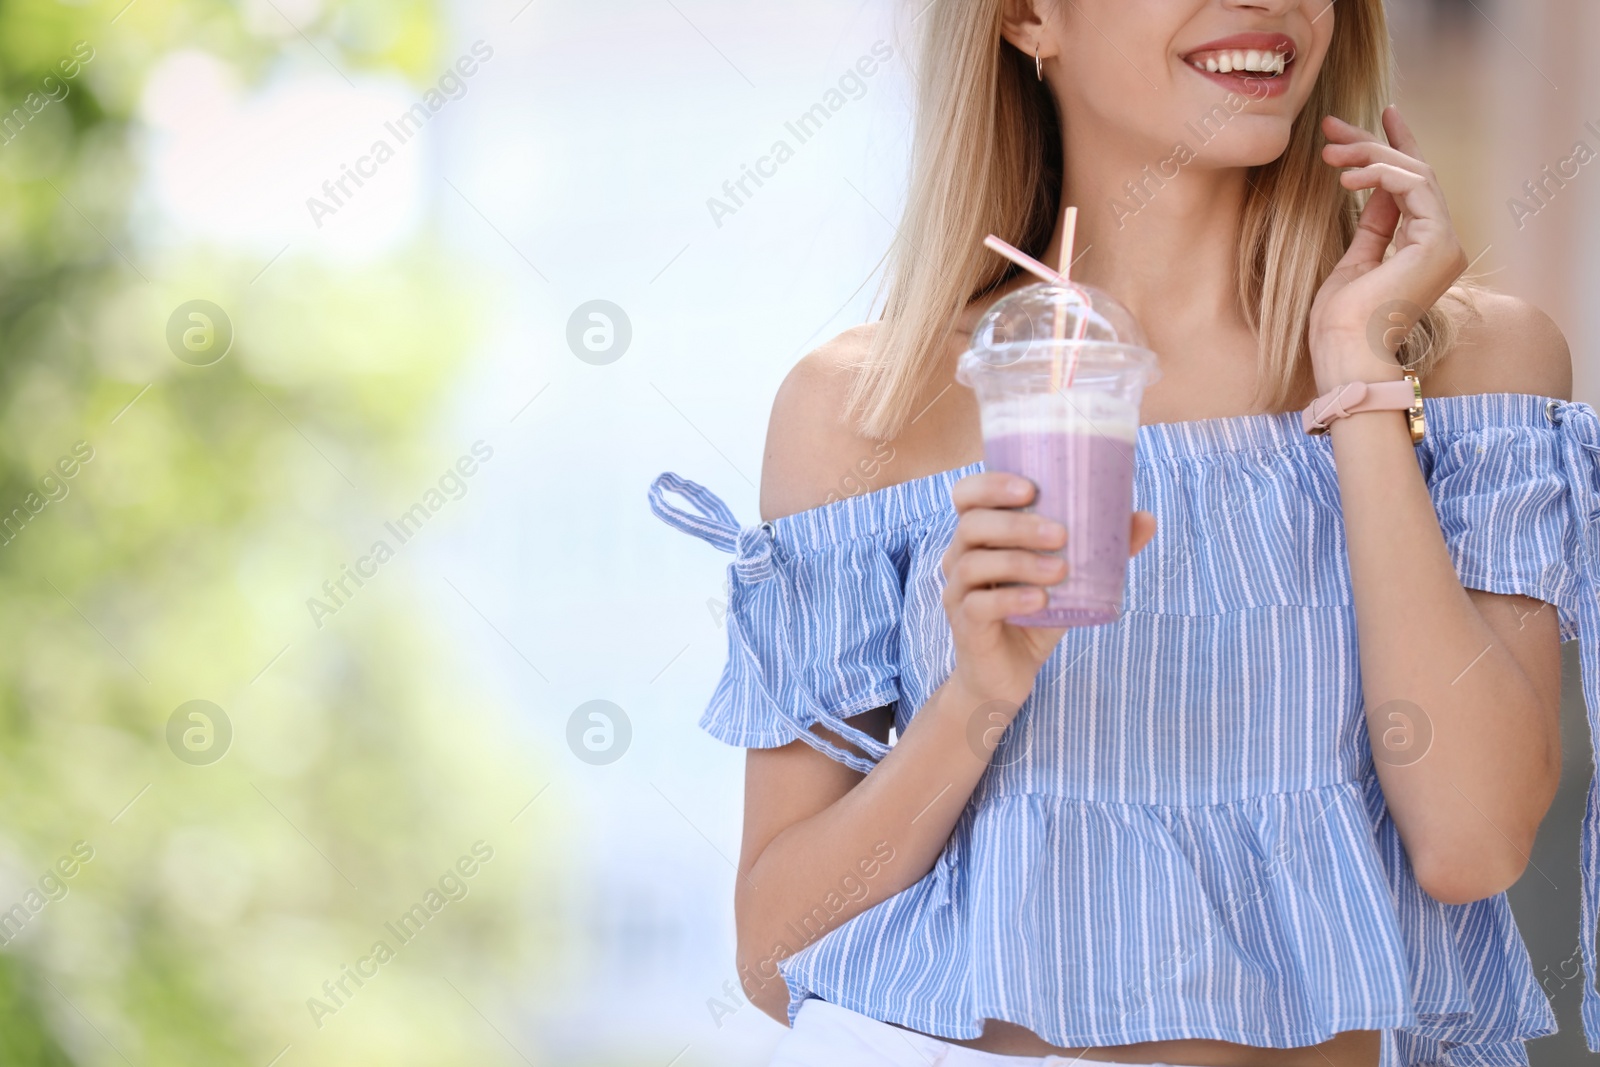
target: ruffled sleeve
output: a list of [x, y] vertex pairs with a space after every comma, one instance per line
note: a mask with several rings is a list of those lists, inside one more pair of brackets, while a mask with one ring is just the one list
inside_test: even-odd
[[[1493, 394], [1481, 402], [1507, 408], [1474, 425], [1428, 427], [1434, 443], [1421, 457], [1449, 551], [1465, 586], [1491, 591], [1529, 596], [1556, 605], [1562, 640], [1579, 640], [1583, 694], [1594, 754], [1600, 759], [1600, 420], [1590, 405], [1515, 394]], [[1600, 778], [1598, 774], [1589, 786], [1580, 839], [1580, 939], [1585, 975], [1581, 1012], [1589, 1051], [1600, 1051], [1600, 993], [1597, 989], [1596, 931], [1600, 900]]]
[[1529, 411], [1484, 412], [1485, 418], [1456, 426], [1447, 417], [1462, 409], [1454, 407], [1440, 411], [1439, 426], [1429, 425], [1430, 446], [1423, 451], [1430, 492], [1453, 563], [1465, 586], [1490, 592], [1525, 595], [1559, 607], [1564, 636], [1570, 636], [1574, 622], [1567, 607], [1572, 596], [1583, 526], [1575, 523], [1573, 476], [1565, 455], [1574, 433], [1578, 405], [1517, 394], [1487, 394], [1469, 399], [1483, 405], [1523, 407]]
[[[652, 511], [665, 522], [735, 556], [728, 573], [729, 599], [727, 608], [728, 660], [699, 725], [717, 739], [740, 747], [769, 748], [799, 740], [864, 774], [888, 751], [886, 745], [843, 721], [861, 712], [895, 703], [900, 697], [898, 659], [904, 584], [890, 541], [877, 537], [820, 538], [809, 536], [784, 540], [784, 519], [741, 528], [725, 502], [703, 486], [668, 471], [658, 476], [648, 490]], [[814, 726], [826, 728], [856, 747], [865, 757], [828, 741], [811, 730]], [[668, 502], [668, 492], [689, 501], [692, 511]]]

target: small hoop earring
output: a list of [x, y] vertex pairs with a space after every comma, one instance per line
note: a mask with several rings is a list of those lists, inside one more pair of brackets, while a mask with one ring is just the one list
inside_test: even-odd
[[1042, 61], [1039, 52], [1039, 44], [1036, 42], [1036, 74], [1039, 81], [1043, 82], [1042, 67]]

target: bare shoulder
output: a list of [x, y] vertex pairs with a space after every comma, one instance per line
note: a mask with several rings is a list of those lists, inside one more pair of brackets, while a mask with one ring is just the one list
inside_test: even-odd
[[863, 457], [871, 456], [877, 443], [859, 434], [846, 416], [846, 400], [855, 372], [855, 364], [867, 355], [877, 324], [868, 324], [849, 329], [800, 359], [777, 390], [766, 437], [760, 492], [760, 512], [764, 520], [771, 520], [819, 506], [846, 494], [841, 487]]
[[1464, 326], [1456, 343], [1428, 375], [1425, 385], [1428, 395], [1441, 396], [1497, 392], [1516, 393], [1571, 399], [1572, 371], [1570, 351], [1562, 331], [1546, 313], [1518, 297], [1482, 289], [1475, 294], [1477, 309]]

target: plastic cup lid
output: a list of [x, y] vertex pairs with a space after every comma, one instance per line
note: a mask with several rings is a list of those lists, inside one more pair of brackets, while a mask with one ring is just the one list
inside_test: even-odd
[[1023, 287], [996, 302], [980, 320], [972, 333], [970, 348], [958, 364], [957, 380], [969, 385], [965, 375], [972, 369], [1014, 367], [1019, 370], [1036, 363], [1049, 364], [1065, 344], [1073, 348], [1078, 367], [1084, 370], [1143, 371], [1147, 383], [1159, 377], [1158, 363], [1138, 322], [1126, 307], [1103, 290], [1073, 282], [1063, 284], [1042, 282]]

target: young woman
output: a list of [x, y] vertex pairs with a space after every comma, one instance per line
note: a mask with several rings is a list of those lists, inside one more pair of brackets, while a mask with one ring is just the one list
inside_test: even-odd
[[[729, 662], [701, 725], [748, 751], [744, 838], [735, 895], [739, 970], [750, 1001], [793, 1026], [774, 1062], [787, 1065], [1097, 1062], [1290, 1067], [1526, 1063], [1522, 1042], [1555, 1028], [1502, 892], [1519, 878], [1559, 777], [1559, 641], [1580, 637], [1589, 707], [1600, 708], [1600, 419], [1570, 398], [1570, 356], [1553, 323], [1523, 302], [1457, 283], [1468, 264], [1423, 153], [1388, 98], [1389, 49], [1380, 0], [937, 0], [923, 11], [913, 178], [884, 315], [802, 359], [777, 394], [766, 451], [758, 525], [741, 528], [720, 498], [669, 472], [652, 485], [651, 506], [666, 520], [738, 555], [730, 569]], [[991, 232], [1054, 264], [1066, 205], [1080, 206], [1074, 278], [1113, 293], [1142, 321], [1164, 373], [1142, 402], [1126, 614], [1104, 627], [1028, 630], [1003, 620], [1043, 605], [1067, 531], [1027, 511], [1032, 484], [985, 468], [976, 404], [952, 373], [976, 320], [994, 301], [1031, 281], [980, 246]], [[1349, 384], [1399, 381], [1411, 371], [1425, 394], [1420, 442], [1405, 410], [1354, 410], [1308, 435], [1301, 409]], [[1585, 1021], [1600, 1035], [1594, 968], [1595, 793], [1583, 838]]]

